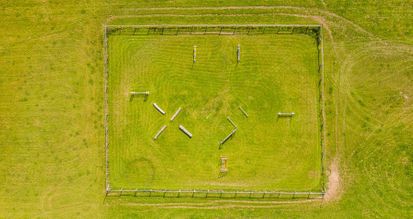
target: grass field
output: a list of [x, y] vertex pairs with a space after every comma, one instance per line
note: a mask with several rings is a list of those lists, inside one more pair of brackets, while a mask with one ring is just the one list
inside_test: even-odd
[[[321, 153], [319, 120], [318, 53], [315, 38], [307, 35], [284, 35], [267, 34], [263, 35], [208, 36], [117, 35], [109, 36], [109, 109], [110, 180], [112, 188], [201, 189], [321, 191]], [[226, 117], [229, 116], [238, 126], [237, 134], [219, 149], [219, 142], [234, 129]], [[220, 156], [228, 157], [229, 172], [223, 178], [220, 173]], [[131, 99], [129, 91], [151, 91], [149, 98], [137, 97]], [[194, 134], [191, 140], [178, 129], [178, 124], [182, 124]], [[153, 136], [165, 123], [168, 127], [158, 140], [154, 141]], [[293, 118], [276, 117], [278, 112], [296, 112]], [[179, 107], [183, 108], [182, 112], [172, 123], [168, 120]], [[163, 116], [151, 105], [156, 101], [167, 113]], [[237, 63], [237, 44], [241, 45], [242, 61]], [[193, 63], [193, 45], [197, 46], [196, 63]], [[248, 111], [248, 119], [240, 110], [239, 105]]]
[[[2, 1], [0, 17], [0, 148], [0, 218], [260, 218], [413, 218], [413, 151], [412, 147], [413, 119], [413, 77], [413, 6], [410, 1], [392, 0], [383, 2], [369, 1], [281, 1], [275, 0], [250, 2], [244, 1], [193, 1], [189, 0], [161, 1], [46, 1], [29, 0], [25, 1]], [[305, 202], [293, 200], [269, 201], [246, 200], [238, 201], [195, 198], [163, 198], [105, 197], [104, 100], [103, 25], [108, 23], [127, 24], [278, 24], [306, 23], [319, 24], [324, 27], [325, 56], [326, 132], [326, 178], [336, 175], [335, 192], [329, 199]], [[136, 99], [129, 104], [147, 104], [149, 110], [152, 101], [140, 102]], [[234, 138], [229, 142], [232, 147], [238, 138]], [[328, 182], [327, 191], [332, 187]]]

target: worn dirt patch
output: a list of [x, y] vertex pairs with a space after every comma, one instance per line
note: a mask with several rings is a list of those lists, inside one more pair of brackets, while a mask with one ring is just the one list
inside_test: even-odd
[[324, 200], [327, 201], [331, 201], [335, 200], [339, 198], [340, 192], [341, 187], [340, 178], [337, 161], [335, 159], [330, 166], [330, 174], [328, 178], [328, 185], [327, 190], [324, 196]]

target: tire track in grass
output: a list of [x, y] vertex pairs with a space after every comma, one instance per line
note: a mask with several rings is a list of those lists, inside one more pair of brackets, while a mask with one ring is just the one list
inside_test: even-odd
[[198, 10], [200, 11], [205, 10], [230, 10], [261, 9], [266, 10], [271, 9], [275, 10], [279, 9], [286, 10], [284, 9], [295, 10], [302, 13], [290, 13], [293, 14], [302, 16], [303, 15], [308, 15], [310, 13], [317, 14], [321, 14], [325, 16], [329, 16], [340, 20], [348, 25], [352, 26], [354, 30], [355, 29], [360, 33], [365, 34], [370, 37], [373, 37], [374, 35], [355, 23], [350, 20], [336, 14], [332, 12], [325, 10], [313, 8], [300, 7], [290, 6], [227, 6], [223, 7], [187, 7], [183, 8], [177, 7], [155, 8], [130, 8], [126, 11], [136, 10], [145, 11], [170, 10], [191, 10], [189, 11]]
[[[385, 160], [381, 160], [380, 164], [373, 161], [367, 162], [373, 159], [380, 154], [386, 154], [390, 153], [393, 149], [388, 147], [384, 147], [372, 146], [378, 143], [382, 146], [386, 145], [390, 146], [390, 145], [394, 144], [395, 139], [391, 136], [387, 134], [380, 133], [381, 129], [391, 130], [392, 127], [400, 122], [400, 118], [397, 112], [400, 109], [395, 109], [396, 116], [388, 115], [389, 117], [384, 120], [382, 124], [372, 125], [372, 130], [368, 133], [365, 142], [361, 146], [363, 147], [357, 149], [352, 152], [352, 157], [357, 156], [362, 156], [358, 154], [366, 154], [361, 160], [357, 162], [357, 163], [362, 165], [361, 169], [363, 173], [368, 175], [375, 174], [378, 170], [378, 168], [383, 168], [383, 164], [390, 163], [389, 157], [386, 156]], [[390, 209], [396, 210], [398, 202], [394, 201], [393, 207], [388, 205], [392, 202], [387, 199], [383, 199], [382, 194], [383, 190], [375, 187], [369, 188], [370, 194], [374, 194], [374, 196], [365, 197], [369, 200], [374, 202], [369, 203], [376, 203], [379, 199], [383, 206], [386, 206]], [[377, 51], [388, 51], [389, 49], [387, 46], [377, 45], [370, 49], [366, 49], [366, 56], [374, 52], [374, 56], [373, 57], [377, 56]], [[377, 182], [378, 180], [382, 183], [379, 178], [376, 180], [377, 176], [367, 177]], [[366, 163], [377, 164], [374, 166], [366, 166], [361, 164]], [[357, 127], [358, 123], [351, 122], [355, 124], [351, 127]], [[356, 136], [361, 135], [355, 131], [354, 134]], [[388, 184], [394, 188], [393, 183]], [[405, 118], [410, 118], [407, 113]], [[381, 52], [379, 56], [386, 54]], [[400, 72], [396, 72], [396, 76], [400, 74]], [[373, 181], [368, 184], [375, 184]], [[387, 181], [391, 178], [386, 177]], [[366, 95], [361, 93], [357, 95]], [[391, 83], [390, 81], [386, 81], [387, 83]], [[353, 105], [357, 105], [356, 101]], [[400, 190], [396, 186], [396, 190]], [[375, 148], [371, 151], [370, 148]], [[367, 87], [368, 90], [372, 88]], [[383, 171], [379, 174], [382, 175]], [[357, 59], [356, 63], [359, 63]], [[384, 81], [382, 78], [380, 81]], [[357, 89], [363, 89], [362, 87]], [[366, 108], [372, 106], [366, 106]], [[360, 132], [363, 133], [362, 129]], [[376, 185], [380, 185], [379, 183]]]
[[[354, 95], [357, 93], [350, 94], [350, 100], [353, 104], [352, 103], [353, 109], [363, 110], [356, 113], [356, 117], [358, 115], [369, 115], [367, 118], [369, 118], [369, 120], [373, 117], [376, 122], [377, 123], [373, 123], [369, 122], [371, 127], [379, 126], [383, 124], [383, 122], [376, 119], [371, 115], [370, 115], [370, 111], [368, 111], [367, 106], [362, 106], [360, 105], [358, 100], [355, 100]], [[362, 49], [363, 51], [356, 56], [355, 59], [360, 60], [358, 61], [368, 59], [367, 55], [366, 57], [365, 55], [367, 51], [364, 51], [364, 49]], [[379, 49], [385, 49], [382, 47], [378, 47], [374, 49], [376, 50]], [[360, 121], [365, 121], [365, 119], [358, 116], [360, 117]], [[358, 63], [356, 61], [352, 59], [353, 64], [354, 63]], [[346, 70], [350, 72], [352, 71], [350, 70]], [[353, 68], [351, 65], [350, 68]], [[368, 47], [371, 48], [371, 46]], [[354, 57], [354, 55], [351, 56]]]
[[240, 208], [274, 208], [275, 206], [286, 205], [301, 203], [301, 204], [308, 203], [321, 203], [321, 200], [313, 199], [309, 200], [305, 200], [283, 201], [249, 201], [227, 200], [210, 200], [206, 203], [181, 202], [173, 203], [158, 203], [154, 204], [150, 203], [123, 203], [119, 205], [141, 207], [166, 208], [191, 209], [217, 209]]

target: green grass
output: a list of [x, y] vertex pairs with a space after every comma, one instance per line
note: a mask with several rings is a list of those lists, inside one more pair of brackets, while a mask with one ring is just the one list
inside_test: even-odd
[[[225, 189], [258, 190], [321, 191], [321, 147], [319, 137], [318, 100], [319, 94], [318, 52], [315, 38], [304, 35], [268, 35], [206, 36], [114, 35], [109, 37], [109, 90], [110, 118], [109, 122], [110, 168], [110, 179], [112, 188]], [[219, 150], [219, 142], [234, 129], [226, 119], [227, 115], [237, 124], [238, 130], [233, 138], [229, 140]], [[228, 157], [229, 172], [224, 177], [220, 177], [220, 156]], [[140, 97], [130, 98], [129, 91], [151, 91], [147, 99]], [[191, 140], [178, 130], [178, 124], [182, 124], [194, 134]], [[296, 112], [293, 118], [279, 118], [275, 115], [279, 112]], [[155, 134], [165, 124], [169, 126], [156, 142], [152, 139]], [[183, 108], [182, 113], [172, 122], [168, 121], [179, 106]], [[151, 105], [156, 102], [167, 112], [164, 117]], [[236, 51], [238, 42], [241, 46], [241, 62], [237, 64]], [[197, 63], [192, 62], [193, 45], [197, 45]], [[249, 119], [245, 117], [239, 109], [240, 105], [249, 112]]]
[[[1, 1], [0, 29], [0, 152], [0, 217], [5, 218], [230, 218], [273, 217], [298, 218], [411, 218], [413, 214], [412, 181], [413, 154], [411, 134], [413, 130], [413, 92], [412, 85], [413, 47], [412, 4], [408, 1], [393, 0], [384, 2], [366, 1], [257, 1], [253, 3], [245, 1], [192, 1], [186, 0], [150, 2], [146, 1], [68, 1]], [[166, 16], [131, 18], [127, 22], [160, 24], [165, 23], [307, 23], [322, 22], [327, 27], [325, 33], [327, 141], [327, 165], [334, 158], [338, 159], [341, 181], [341, 192], [337, 201], [287, 204], [261, 203], [239, 203], [198, 199], [147, 198], [119, 197], [105, 198], [104, 192], [103, 65], [102, 27], [109, 16], [126, 14], [167, 14], [171, 15], [194, 14], [199, 16]], [[258, 9], [249, 8], [220, 10], [206, 9], [177, 10], [169, 9], [150, 10], [129, 8], [252, 5], [290, 6]], [[240, 13], [253, 15], [235, 16]]]

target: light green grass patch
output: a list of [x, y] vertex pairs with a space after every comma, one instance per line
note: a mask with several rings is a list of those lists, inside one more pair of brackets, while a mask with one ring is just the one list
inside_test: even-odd
[[[269, 35], [197, 36], [182, 35], [172, 36], [148, 35], [113, 35], [109, 37], [109, 153], [110, 180], [112, 188], [193, 189], [270, 190], [286, 190], [290, 191], [311, 190], [319, 191], [321, 187], [321, 150], [319, 133], [318, 84], [319, 79], [316, 41], [312, 37], [304, 35]], [[219, 149], [219, 142], [234, 129], [225, 117], [230, 116], [239, 128], [236, 134]], [[223, 177], [220, 173], [220, 156], [227, 156], [229, 172]], [[147, 99], [140, 97], [130, 98], [129, 91], [151, 91]], [[180, 123], [192, 132], [194, 138], [190, 139], [177, 128]], [[279, 111], [295, 112], [293, 119], [276, 117]], [[182, 113], [171, 123], [169, 119], [179, 107], [183, 107]], [[155, 142], [153, 137], [163, 125], [169, 126]], [[166, 115], [161, 115], [151, 104], [156, 103], [166, 111]], [[237, 63], [237, 44], [241, 44], [241, 63]], [[197, 62], [193, 63], [193, 45], [197, 45]], [[250, 114], [247, 119], [239, 109], [240, 105]]]

